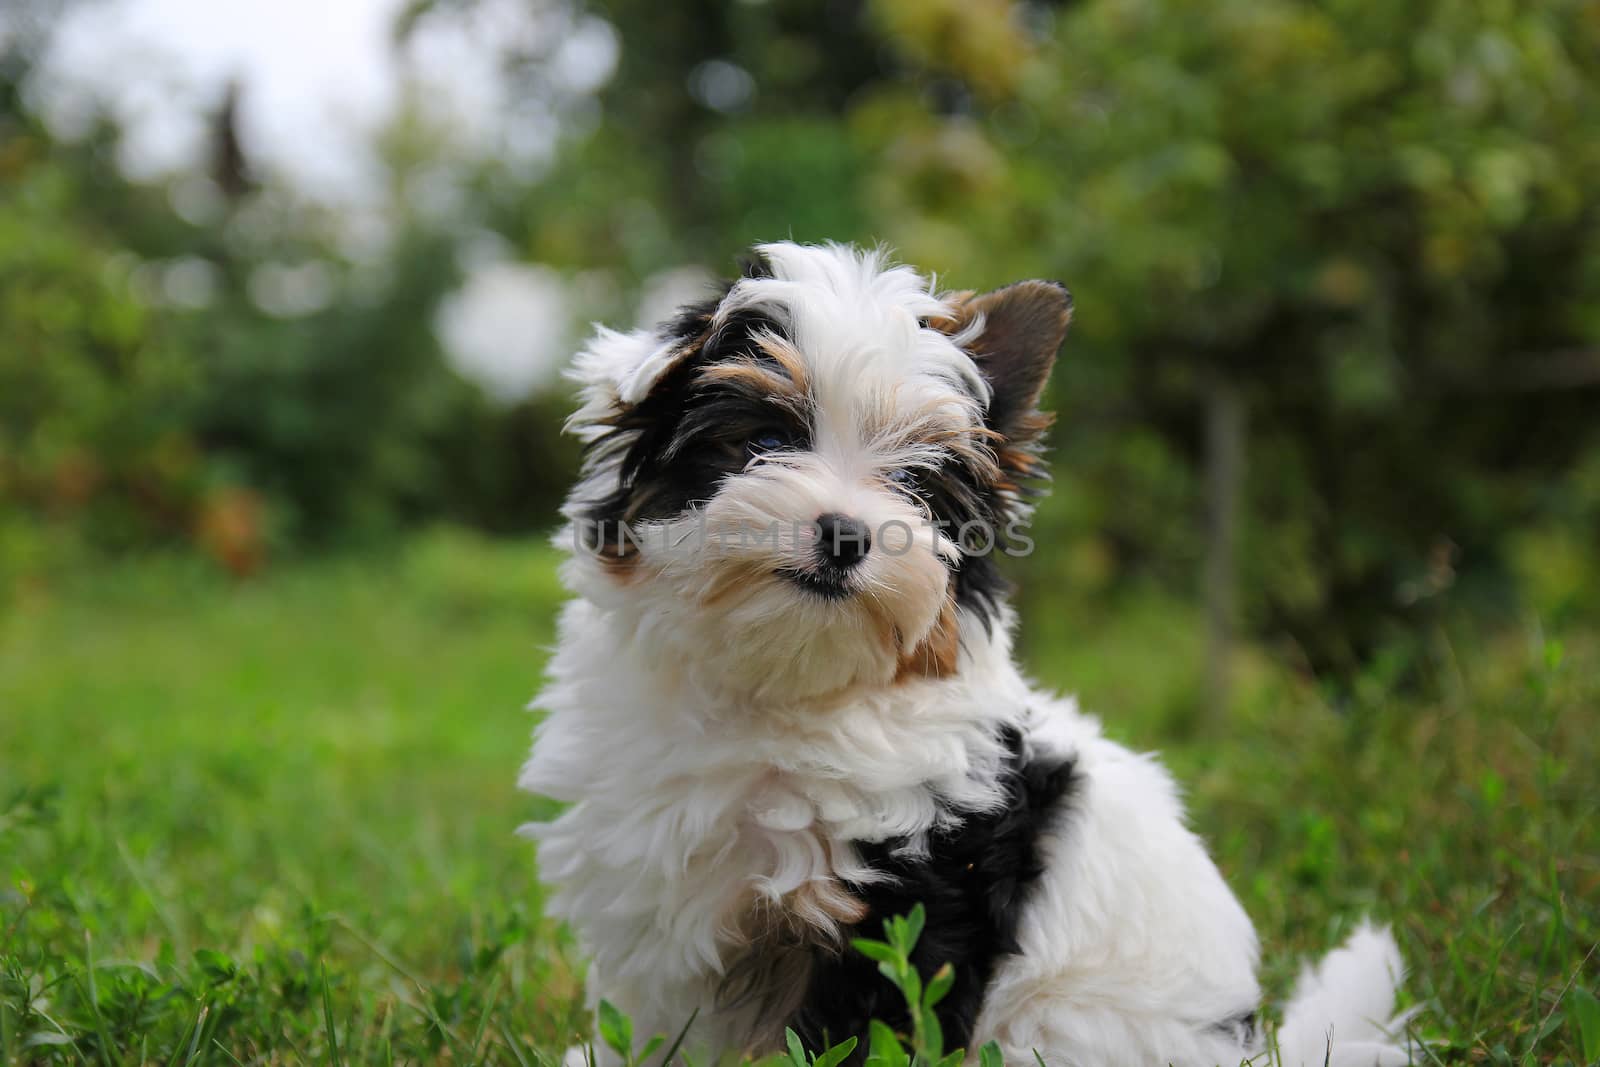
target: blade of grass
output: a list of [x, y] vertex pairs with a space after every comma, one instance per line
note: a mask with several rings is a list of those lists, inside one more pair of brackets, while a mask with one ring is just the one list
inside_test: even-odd
[[533, 1067], [521, 1042], [504, 1022], [497, 1025], [502, 1041], [510, 1051], [513, 1057], [517, 1061], [518, 1067]]
[[669, 1067], [672, 1059], [678, 1052], [686, 1039], [687, 1034], [698, 1016], [699, 1010], [697, 1007], [692, 1013], [672, 1043], [666, 1050], [660, 1062], [661, 1067]]
[[502, 980], [501, 975], [497, 973], [491, 983], [483, 1013], [471, 1044], [470, 1050], [472, 1057], [476, 1058], [499, 994]]
[[174, 1050], [168, 1061], [168, 1067], [179, 1067], [180, 1062], [186, 1065], [194, 1063], [196, 1051], [199, 1044], [201, 1030], [209, 1010], [209, 1006], [202, 1005], [196, 1019], [184, 1032], [184, 1037], [189, 1039], [187, 1054], [185, 1054], [182, 1039]]
[[1551, 1018], [1558, 1009], [1580, 974], [1584, 973], [1590, 960], [1600, 948], [1600, 940], [1590, 946], [1588, 952], [1569, 976], [1564, 986], [1552, 1002], [1549, 1009], [1531, 1036], [1529, 1046], [1524, 1055], [1524, 1059], [1531, 1058], [1538, 1045], [1548, 1034], [1553, 1029], [1550, 1025]]
[[134, 884], [146, 898], [165, 929], [170, 942], [183, 958], [188, 955], [189, 944], [183, 933], [182, 927], [174, 915], [167, 901], [158, 895], [123, 839], [119, 835], [114, 842], [118, 855]]
[[15, 1042], [15, 1032], [11, 1018], [12, 1010], [8, 999], [0, 998], [0, 1057], [7, 1063], [20, 1062], [20, 1056], [16, 1055]]
[[343, 1067], [343, 1062], [338, 1043], [331, 998], [325, 963], [321, 968], [321, 997], [326, 1031], [328, 1037], [330, 1061], [335, 1067]]
[[1484, 979], [1479, 988], [1471, 1017], [1469, 1028], [1470, 1032], [1477, 1032], [1482, 1012], [1492, 991], [1494, 981], [1498, 974], [1500, 962], [1506, 949], [1521, 933], [1525, 925], [1519, 921], [1508, 936], [1500, 941], [1492, 956], [1490, 963], [1484, 970]]
[[412, 985], [418, 996], [418, 1002], [412, 1005], [437, 1027], [451, 1047], [452, 1055], [461, 1062], [469, 1062], [464, 1045], [459, 1037], [434, 1009], [426, 987], [420, 979], [401, 964], [389, 953], [354, 927], [349, 921], [337, 914], [328, 915], [326, 920], [338, 926], [379, 959]]
[[222, 1045], [220, 1041], [213, 1037], [212, 1043], [215, 1048], [219, 1050], [233, 1063], [241, 1067], [245, 1066], [226, 1046]]
[[205, 1031], [210, 1009], [210, 1005], [203, 1005], [197, 1018], [187, 1055], [185, 1059], [185, 1067], [191, 1067], [198, 1062], [199, 1051], [202, 1046], [202, 1037]]
[[112, 1043], [99, 1004], [98, 988], [95, 976], [95, 967], [92, 932], [85, 928], [84, 936], [87, 994], [95, 1029], [98, 1057], [106, 1067], [112, 1067], [111, 1051]]
[[56, 1029], [76, 1049], [77, 1041], [53, 1016], [44, 1010], [37, 1004], [29, 1005], [32, 1013], [43, 1019]]

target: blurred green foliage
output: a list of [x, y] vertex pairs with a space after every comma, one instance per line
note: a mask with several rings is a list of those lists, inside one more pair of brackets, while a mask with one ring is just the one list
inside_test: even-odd
[[[106, 547], [121, 547], [147, 531], [180, 532], [194, 492], [195, 459], [180, 412], [194, 394], [195, 374], [169, 328], [138, 299], [129, 285], [127, 255], [73, 210], [83, 186], [66, 167], [26, 159], [27, 146], [11, 140], [0, 168], [0, 377], [0, 493], [45, 517], [74, 516], [70, 531], [91, 536]], [[31, 551], [10, 508], [0, 515], [0, 542], [10, 554]]]
[[[1287, 640], [1294, 660], [1339, 675], [1432, 617], [1464, 573], [1475, 597], [1506, 607], [1519, 531], [1535, 526], [1555, 553], [1571, 557], [1600, 542], [1600, 505], [1592, 471], [1600, 445], [1600, 270], [1600, 20], [1592, 4], [1485, 5], [1122, 0], [1053, 5], [924, 0], [837, 4], [702, 5], [694, 17], [614, 0], [602, 10], [655, 48], [624, 51], [601, 135], [577, 148], [575, 168], [631, 159], [653, 180], [662, 227], [714, 262], [758, 238], [882, 240], [959, 286], [994, 286], [1024, 275], [1061, 278], [1075, 291], [1079, 317], [1054, 383], [1056, 480], [1027, 589], [1106, 587], [1141, 577], [1192, 590], [1201, 552], [1203, 397], [1219, 381], [1242, 392], [1249, 422], [1241, 584], [1247, 621], [1257, 633]], [[727, 113], [684, 105], [683, 72], [721, 59], [751, 72], [754, 94]], [[603, 256], [629, 255], [630, 229], [616, 213]]]
[[[479, 167], [464, 218], [443, 224], [407, 207], [406, 175], [428, 165], [426, 145], [390, 146], [397, 237], [380, 264], [346, 262], [316, 216], [244, 187], [208, 225], [180, 219], [162, 192], [129, 186], [106, 162], [117, 131], [67, 150], [21, 106], [17, 60], [0, 65], [0, 368], [0, 493], [30, 517], [0, 519], [0, 558], [15, 565], [75, 540], [106, 548], [190, 539], [241, 570], [278, 551], [368, 535], [441, 515], [505, 531], [548, 525], [575, 455], [556, 435], [564, 397], [550, 393], [511, 409], [494, 406], [446, 367], [431, 329], [434, 307], [461, 280], [453, 245], [462, 232], [494, 231], [518, 256], [604, 283], [583, 313], [625, 322], [647, 278], [688, 261], [720, 271], [753, 240], [882, 240], [953, 286], [987, 287], [1028, 275], [1063, 279], [1077, 294], [1078, 320], [1054, 383], [1056, 482], [1023, 572], [1034, 603], [1143, 585], [1193, 596], [1204, 537], [1204, 400], [1220, 387], [1241, 397], [1248, 424], [1238, 585], [1245, 624], [1307, 669], [1337, 677], [1421, 631], [1452, 598], [1493, 610], [1582, 611], [1600, 519], [1600, 14], [1579, 0], [1507, 4], [1147, 0], [839, 0], [569, 2], [610, 21], [621, 41], [620, 64], [589, 118], [572, 124], [547, 171]], [[262, 263], [306, 263], [325, 267], [331, 294], [320, 311], [276, 318], [252, 302], [247, 278]], [[200, 261], [217, 292], [202, 308], [148, 300], [149, 267]], [[398, 34], [433, 10], [472, 0], [418, 0]], [[543, 55], [514, 56], [536, 93]]]
[[[492, 529], [523, 529], [541, 522], [571, 463], [550, 409], [498, 406], [447, 367], [433, 332], [432, 313], [460, 279], [451, 241], [419, 225], [404, 227], [391, 257], [377, 266], [344, 263], [327, 241], [317, 241], [315, 219], [271, 217], [294, 210], [261, 202], [230, 205], [215, 228], [180, 219], [160, 191], [133, 188], [105, 164], [111, 130], [87, 147], [65, 148], [25, 116], [13, 115], [0, 163], [0, 493], [8, 505], [0, 522], [0, 567], [25, 574], [54, 571], [89, 552], [120, 552], [172, 543], [196, 545], [240, 574], [257, 570], [271, 552], [368, 538], [417, 519], [450, 516]], [[330, 293], [323, 307], [292, 316], [270, 314], [251, 294], [252, 272], [262, 264], [312, 264]], [[207, 296], [203, 306], [187, 307], [164, 292], [183, 271], [198, 272]]]

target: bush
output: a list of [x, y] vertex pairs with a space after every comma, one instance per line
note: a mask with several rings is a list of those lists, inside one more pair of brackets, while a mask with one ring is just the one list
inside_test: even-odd
[[0, 497], [13, 505], [6, 523], [13, 554], [23, 539], [23, 525], [69, 529], [95, 547], [121, 549], [161, 538], [186, 538], [207, 480], [191, 427], [185, 419], [199, 384], [197, 364], [174, 331], [136, 296], [132, 282], [133, 259], [74, 215], [74, 202], [83, 190], [65, 169], [47, 162], [14, 161], [32, 147], [24, 141], [0, 175], [0, 462]]

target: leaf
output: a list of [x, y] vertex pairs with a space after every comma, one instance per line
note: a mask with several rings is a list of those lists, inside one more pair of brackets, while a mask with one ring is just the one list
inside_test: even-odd
[[1549, 1014], [1542, 1023], [1534, 1032], [1532, 1036], [1529, 1051], [1558, 1029], [1565, 1020], [1564, 1013], [1557, 1011]]
[[884, 964], [898, 964], [901, 957], [892, 946], [883, 942], [869, 939], [854, 939], [851, 943], [854, 949], [868, 958]]
[[965, 1049], [957, 1049], [946, 1055], [943, 1059], [939, 1060], [935, 1067], [958, 1067], [965, 1059]]
[[813, 1067], [836, 1067], [853, 1052], [858, 1043], [858, 1038], [851, 1037], [829, 1049], [821, 1056], [816, 1058], [813, 1063]]
[[1589, 990], [1575, 985], [1568, 995], [1569, 1013], [1579, 1033], [1579, 1041], [1585, 1063], [1600, 1063], [1600, 1001]]
[[601, 1037], [605, 1044], [625, 1059], [629, 1058], [632, 1045], [632, 1021], [607, 1000], [601, 999], [598, 1011], [598, 1026]]
[[884, 1067], [908, 1067], [909, 1058], [897, 1035], [888, 1025], [879, 1020], [872, 1020], [869, 1026], [869, 1055]]
[[954, 983], [954, 971], [951, 963], [945, 963], [928, 982], [922, 998], [922, 1005], [927, 1008], [932, 1008], [942, 1001], [949, 992]]
[[786, 1045], [791, 1062], [798, 1067], [807, 1067], [807, 1058], [802, 1043], [793, 1029], [786, 1027], [785, 1031]]
[[211, 949], [201, 948], [194, 952], [193, 959], [213, 982], [231, 980], [237, 973], [237, 966], [229, 957], [222, 953]]
[[898, 983], [905, 997], [908, 1007], [915, 1011], [922, 1001], [922, 983], [920, 975], [914, 968], [907, 968], [903, 973]]
[[944, 1052], [942, 1028], [936, 1013], [931, 1009], [924, 1009], [921, 1013], [921, 1046], [917, 1051], [929, 1061], [936, 1061], [942, 1058]]
[[906, 920], [906, 924], [904, 933], [905, 941], [903, 948], [904, 953], [909, 956], [924, 930], [926, 919], [926, 912], [923, 904], [919, 902], [913, 908]]
[[980, 1048], [980, 1067], [1004, 1067], [1005, 1063], [1003, 1052], [996, 1041], [990, 1040]]

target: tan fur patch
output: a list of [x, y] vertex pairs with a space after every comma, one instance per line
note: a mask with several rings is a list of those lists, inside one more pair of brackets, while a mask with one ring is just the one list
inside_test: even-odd
[[[1037, 477], [1043, 465], [1042, 459], [1024, 448], [1002, 446], [996, 450], [996, 460], [1002, 470], [1015, 472], [1025, 478]], [[1054, 422], [1054, 413], [1037, 413], [1028, 419], [1024, 432], [1026, 440], [1038, 439]], [[1013, 484], [1005, 483], [1002, 488], [1017, 488]]]
[[758, 335], [757, 342], [762, 351], [780, 365], [793, 383], [795, 389], [802, 393], [809, 391], [808, 373], [803, 357], [797, 348], [784, 339], [769, 333]]
[[641, 558], [639, 548], [633, 541], [608, 525], [602, 528], [603, 539], [592, 546], [591, 554], [599, 561], [607, 573], [621, 584], [629, 584], [639, 577]]
[[940, 295], [951, 308], [951, 315], [929, 318], [928, 325], [932, 328], [953, 337], [971, 324], [973, 313], [969, 306], [971, 300], [976, 295], [974, 290], [963, 290]]
[[741, 384], [755, 391], [768, 394], [775, 400], [796, 408], [805, 401], [805, 394], [796, 388], [789, 379], [751, 360], [742, 360], [709, 367], [700, 372], [699, 380], [703, 382], [720, 382]]
[[849, 926], [867, 918], [868, 909], [865, 903], [851, 893], [836, 879], [808, 882], [785, 898], [789, 911], [804, 923], [819, 929], [826, 929], [830, 926]]
[[723, 566], [700, 599], [701, 606], [709, 608], [715, 607], [751, 585], [766, 580], [769, 574], [768, 569], [758, 564], [737, 564]]
[[727, 945], [737, 952], [716, 994], [717, 1011], [749, 1019], [746, 1051], [754, 1056], [770, 1053], [782, 1047], [783, 1025], [801, 1006], [815, 951], [820, 947], [836, 952], [843, 949], [842, 930], [868, 917], [867, 906], [836, 879], [810, 881], [776, 901], [755, 897], [741, 912]]
[[958, 456], [979, 476], [991, 481], [1001, 478], [1007, 451], [1004, 447], [1005, 438], [1002, 434], [987, 427], [979, 427], [949, 435], [949, 440], [939, 440], [951, 453]]
[[732, 946], [775, 945], [837, 943], [840, 927], [851, 925], [867, 917], [867, 906], [834, 877], [808, 881], [776, 901], [760, 896], [751, 897], [738, 917], [731, 939]]
[[600, 554], [598, 557], [607, 574], [620, 585], [631, 585], [641, 579], [643, 569], [640, 565], [640, 555], [636, 549], [630, 549], [624, 554]]
[[884, 651], [898, 659], [904, 654], [904, 637], [891, 611], [886, 607], [869, 587], [860, 596], [860, 602], [870, 617], [874, 626], [874, 633]]
[[700, 371], [700, 381], [739, 383], [768, 394], [798, 411], [807, 400], [808, 374], [801, 354], [785, 340], [768, 333], [757, 335], [756, 342], [764, 354], [777, 363], [778, 369], [749, 358], [722, 362]]
[[951, 677], [957, 673], [960, 647], [959, 625], [953, 586], [948, 591], [939, 618], [927, 637], [914, 648], [901, 655], [895, 679], [896, 684], [920, 677], [935, 678]]

